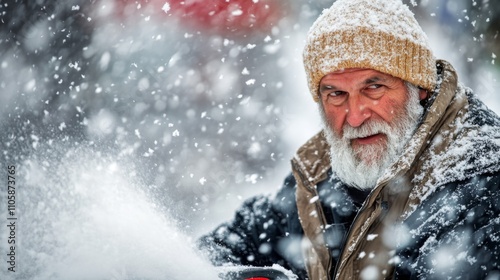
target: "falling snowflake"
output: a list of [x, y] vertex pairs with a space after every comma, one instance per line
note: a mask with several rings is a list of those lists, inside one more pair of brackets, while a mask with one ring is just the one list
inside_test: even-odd
[[205, 177], [202, 177], [199, 181], [200, 184], [203, 185], [204, 185], [207, 180], [206, 181]]
[[163, 5], [162, 10], [166, 13], [168, 13], [170, 11], [170, 7], [171, 8], [169, 3], [167, 2]]

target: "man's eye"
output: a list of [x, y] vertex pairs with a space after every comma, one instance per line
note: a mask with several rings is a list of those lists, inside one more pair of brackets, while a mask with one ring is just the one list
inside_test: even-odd
[[373, 84], [371, 85], [370, 85], [366, 88], [371, 89], [377, 89], [383, 86], [379, 84]]
[[342, 96], [343, 95], [347, 93], [343, 91], [332, 91], [334, 92], [330, 92], [328, 95], [332, 97]]

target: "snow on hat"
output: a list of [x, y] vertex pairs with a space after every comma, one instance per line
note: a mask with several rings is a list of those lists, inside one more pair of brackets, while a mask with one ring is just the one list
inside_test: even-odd
[[304, 65], [307, 76], [309, 89], [315, 101], [319, 101], [318, 90], [320, 81], [326, 74], [336, 71], [349, 68], [370, 68], [397, 77], [430, 91], [435, 88], [437, 78], [435, 60], [426, 35], [421, 28], [408, 7], [399, 0], [338, 0], [328, 9], [324, 10], [311, 27], [303, 54]]

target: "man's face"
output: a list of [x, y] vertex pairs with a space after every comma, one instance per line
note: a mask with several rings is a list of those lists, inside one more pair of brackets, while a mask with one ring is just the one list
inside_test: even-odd
[[[403, 80], [371, 69], [347, 69], [347, 70], [331, 73], [321, 79], [319, 89], [323, 116], [327, 131], [327, 136], [332, 148], [332, 166], [341, 178], [361, 188], [373, 187], [376, 180], [394, 159], [398, 156], [406, 142], [415, 128], [422, 113], [422, 108], [419, 104], [419, 100], [425, 97], [425, 91], [414, 92], [413, 98], [409, 98], [408, 90]], [[364, 177], [362, 179], [349, 177]]]

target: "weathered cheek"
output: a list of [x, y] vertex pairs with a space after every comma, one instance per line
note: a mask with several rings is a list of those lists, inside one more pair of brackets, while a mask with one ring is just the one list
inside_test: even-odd
[[342, 128], [349, 110], [348, 108], [343, 108], [341, 109], [335, 110], [331, 110], [331, 111], [327, 113], [327, 117], [330, 124], [334, 130], [338, 133], [340, 132]]
[[382, 102], [378, 101], [380, 102], [376, 108], [376, 110], [379, 116], [383, 118], [386, 121], [390, 121], [396, 116], [397, 112], [398, 112], [396, 107], [394, 106], [394, 102], [388, 102], [386, 101]]

